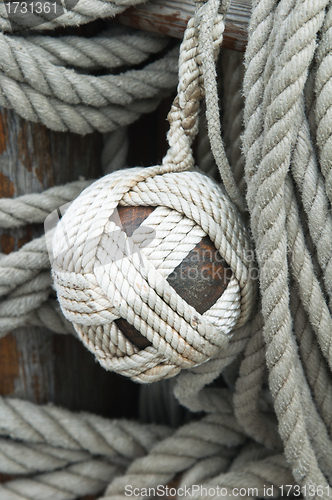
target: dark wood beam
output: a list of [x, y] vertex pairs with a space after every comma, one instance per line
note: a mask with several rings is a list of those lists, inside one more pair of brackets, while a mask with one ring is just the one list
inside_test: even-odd
[[[128, 9], [122, 14], [118, 18], [120, 22], [126, 25], [150, 31], [167, 34], [167, 35], [181, 39], [187, 23], [194, 13], [194, 4], [193, 0], [153, 0], [153, 1]], [[232, 0], [230, 7], [226, 16], [226, 26], [224, 36], [223, 47], [244, 52], [247, 39], [247, 29], [251, 13], [251, 0]]]

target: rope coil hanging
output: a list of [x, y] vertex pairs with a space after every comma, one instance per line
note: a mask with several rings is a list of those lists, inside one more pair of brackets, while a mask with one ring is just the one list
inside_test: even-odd
[[[197, 27], [193, 18], [189, 23], [180, 51], [178, 93], [169, 115], [170, 129], [168, 135], [169, 149], [160, 167], [136, 168], [111, 174], [94, 183], [76, 199], [59, 222], [54, 234], [52, 247], [53, 255], [52, 269], [54, 284], [63, 313], [74, 325], [79, 336], [103, 366], [142, 382], [149, 382], [177, 374], [181, 368], [190, 368], [206, 361], [228, 342], [230, 332], [244, 324], [250, 318], [255, 298], [255, 288], [249, 238], [238, 213], [223, 188], [198, 172], [193, 171], [194, 163], [191, 146], [198, 129], [199, 100], [203, 97], [202, 68], [198, 61], [201, 57]], [[182, 260], [205, 236], [209, 236], [219, 254], [231, 268], [232, 276], [223, 294], [208, 310], [201, 314], [181, 297], [168, 282], [167, 278]], [[156, 207], [130, 238], [122, 231], [117, 212], [117, 206]], [[149, 341], [149, 345], [142, 350], [129, 340], [115, 321], [124, 319]], [[222, 16], [217, 13], [213, 29], [215, 57], [218, 52], [224, 27]], [[153, 236], [143, 230], [145, 226], [153, 231]]]

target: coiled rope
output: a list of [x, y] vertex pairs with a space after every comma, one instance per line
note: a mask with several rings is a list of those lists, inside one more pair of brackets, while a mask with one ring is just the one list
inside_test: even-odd
[[[225, 74], [218, 76], [222, 86], [233, 99], [225, 99], [224, 126], [232, 122], [225, 134], [226, 154], [221, 143], [214, 76], [214, 23], [205, 20], [217, 20], [218, 2], [210, 0], [199, 5], [193, 31], [205, 19], [199, 46], [187, 46], [188, 51], [204, 53], [201, 64], [194, 66], [193, 86], [179, 84], [179, 103], [175, 102], [172, 114], [169, 152], [162, 167], [179, 165], [184, 169], [194, 164], [190, 143], [197, 131], [197, 107], [189, 93], [204, 81], [207, 96], [207, 128], [215, 163], [206, 151], [206, 136], [201, 137], [202, 166], [215, 175], [217, 167], [230, 198], [248, 215], [258, 263], [260, 296], [253, 319], [239, 327], [198, 366], [180, 371], [173, 391], [180, 402], [192, 411], [209, 413], [202, 420], [188, 424], [174, 432], [136, 424], [107, 422], [98, 417], [77, 415], [54, 407], [40, 407], [22, 401], [2, 399], [0, 403], [0, 471], [26, 476], [6, 482], [0, 488], [0, 500], [37, 499], [67, 500], [105, 491], [103, 498], [112, 499], [126, 498], [126, 485], [148, 489], [178, 478], [178, 487], [200, 484], [208, 489], [225, 488], [224, 498], [233, 498], [233, 488], [244, 488], [243, 499], [267, 498], [266, 488], [272, 488], [274, 499], [281, 496], [280, 486], [290, 485], [294, 494], [309, 498], [329, 498], [327, 486], [332, 483], [331, 276], [331, 95], [330, 88], [332, 71], [331, 48], [332, 7], [327, 0], [254, 0], [245, 60], [243, 83], [244, 106], [241, 91], [242, 66], [235, 56], [222, 55]], [[166, 52], [166, 63], [151, 63], [157, 71], [172, 66], [170, 79], [163, 74], [152, 100], [135, 101], [121, 108], [108, 93], [114, 78], [103, 78], [96, 94], [83, 91], [96, 80], [83, 77], [76, 89], [77, 75], [68, 77], [67, 65], [88, 69], [107, 68], [107, 50], [114, 68], [145, 61], [154, 49], [140, 48], [136, 63], [118, 54], [106, 35], [95, 58], [92, 53], [99, 36], [82, 43], [79, 38], [26, 37], [20, 41], [40, 82], [27, 73], [19, 55], [17, 37], [2, 34], [0, 40], [8, 67], [3, 66], [2, 91], [11, 88], [30, 104], [28, 112], [3, 96], [3, 103], [42, 121], [46, 103], [53, 119], [48, 124], [86, 133], [95, 128], [108, 133], [102, 162], [107, 173], [125, 167], [126, 143], [125, 128], [117, 129], [158, 104], [164, 90], [174, 86], [176, 53]], [[61, 315], [52, 296], [45, 238], [27, 244], [18, 253], [0, 258], [0, 288], [4, 298], [0, 308], [0, 332], [4, 334], [18, 324], [45, 324], [57, 331], [70, 331], [71, 325]], [[88, 184], [84, 181], [35, 195], [25, 196], [0, 204], [1, 227], [18, 227], [29, 222], [40, 222], [51, 211], [75, 198]], [[79, 24], [124, 9], [126, 4], [81, 0], [72, 11], [42, 27]], [[137, 195], [161, 204], [152, 181], [146, 181], [152, 170], [140, 169], [141, 186], [150, 183], [150, 188]], [[67, 102], [57, 102], [57, 82], [49, 71], [52, 64], [68, 89]], [[193, 120], [186, 134], [181, 127], [184, 118], [182, 104], [190, 102]], [[230, 389], [209, 385], [224, 371]], [[10, 27], [3, 9], [0, 24], [5, 32]], [[213, 494], [198, 492], [193, 498], [210, 498]], [[242, 112], [244, 120], [241, 154], [240, 146]], [[42, 69], [38, 62], [42, 56], [47, 63]], [[168, 42], [158, 39], [160, 49]], [[36, 95], [44, 104], [38, 109]], [[214, 192], [209, 182], [208, 197]], [[138, 373], [146, 368], [140, 363]], [[29, 457], [29, 467], [22, 457]]]
[[[135, 121], [141, 114], [153, 111], [160, 102], [160, 96], [164, 95], [175, 87], [177, 79], [177, 65], [178, 53], [177, 48], [170, 49], [164, 56], [153, 62], [148, 61], [149, 56], [163, 50], [168, 43], [168, 39], [159, 35], [147, 34], [140, 36], [133, 30], [122, 28], [113, 28], [92, 38], [86, 39], [74, 36], [61, 39], [51, 37], [31, 36], [25, 38], [1, 34], [0, 45], [2, 54], [0, 66], [0, 105], [14, 110], [25, 119], [35, 122], [40, 122], [55, 131], [70, 131], [81, 134], [86, 134], [96, 130], [103, 133], [110, 132]], [[80, 67], [91, 73], [96, 69], [105, 68], [110, 71], [129, 65], [144, 63], [148, 63], [141, 69], [129, 69], [116, 75], [110, 74], [96, 76], [82, 73]]]

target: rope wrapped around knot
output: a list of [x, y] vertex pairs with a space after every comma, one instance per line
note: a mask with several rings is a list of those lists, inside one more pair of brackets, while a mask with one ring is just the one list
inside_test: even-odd
[[[63, 313], [74, 325], [79, 337], [96, 356], [102, 366], [142, 382], [151, 382], [176, 375], [182, 368], [191, 368], [207, 361], [229, 342], [230, 332], [244, 324], [249, 318], [255, 299], [254, 271], [250, 241], [235, 204], [229, 199], [236, 196], [231, 184], [225, 182], [225, 188], [195, 170], [191, 145], [198, 129], [199, 100], [204, 96], [202, 61], [205, 57], [213, 63], [218, 54], [224, 28], [223, 16], [218, 13], [219, 2], [214, 0], [208, 4], [198, 5], [195, 18], [189, 21], [180, 50], [178, 93], [169, 114], [170, 129], [168, 133], [169, 149], [160, 166], [114, 172], [91, 185], [73, 202], [57, 226], [53, 240], [53, 275], [55, 286]], [[216, 250], [230, 268], [231, 276], [223, 292], [202, 311], [179, 294], [167, 279], [195, 247], [207, 235], [210, 239]], [[121, 224], [120, 207], [154, 207], [135, 230], [129, 233]], [[203, 41], [199, 36], [201, 22], [207, 30], [207, 34], [202, 27]], [[136, 342], [125, 330], [129, 327], [136, 338]]]
[[[206, 361], [228, 342], [230, 332], [248, 320], [254, 300], [253, 262], [247, 257], [251, 255], [249, 239], [236, 209], [220, 185], [196, 171], [158, 174], [159, 167], [135, 168], [113, 173], [97, 181], [89, 187], [73, 202], [57, 226], [53, 241], [53, 275], [55, 286], [63, 313], [73, 324], [79, 336], [90, 351], [94, 353], [102, 366], [144, 383], [175, 375], [183, 368], [190, 368]], [[201, 314], [181, 298], [167, 281], [167, 277], [206, 234], [232, 270], [232, 276], [223, 294], [207, 311]], [[117, 211], [117, 206], [157, 206], [130, 237], [122, 230]], [[122, 317], [152, 344], [142, 350], [128, 340], [116, 323]]]

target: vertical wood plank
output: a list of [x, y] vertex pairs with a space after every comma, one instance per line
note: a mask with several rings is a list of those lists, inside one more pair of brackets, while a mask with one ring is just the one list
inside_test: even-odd
[[[49, 187], [75, 180], [80, 176], [88, 178], [100, 175], [100, 152], [102, 145], [100, 134], [94, 134], [84, 137], [68, 133], [64, 134], [52, 132], [42, 125], [27, 122], [11, 111], [1, 109], [0, 116], [0, 197], [14, 197], [28, 193], [40, 192]], [[0, 394], [24, 398], [39, 403], [57, 400], [55, 374], [59, 362], [54, 347], [54, 335], [36, 328], [20, 328], [0, 340]], [[24, 243], [43, 233], [43, 224], [36, 224], [14, 230], [3, 230], [0, 237], [1, 251], [7, 254], [20, 248]], [[56, 375], [65, 377], [70, 368], [69, 363], [65, 365], [61, 360], [62, 370]], [[79, 344], [75, 339], [71, 339], [75, 343]], [[83, 390], [80, 397], [84, 398]]]

